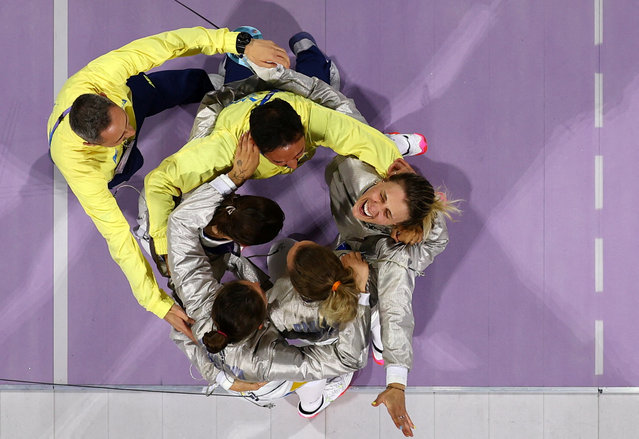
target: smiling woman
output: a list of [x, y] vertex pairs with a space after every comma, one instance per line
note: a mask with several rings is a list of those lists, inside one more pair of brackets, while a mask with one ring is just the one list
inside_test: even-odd
[[352, 209], [352, 213], [358, 220], [380, 225], [393, 225], [405, 222], [410, 220], [410, 212], [404, 189], [400, 184], [393, 181], [381, 181], [370, 188], [358, 199]]
[[[436, 219], [440, 214], [449, 219], [451, 214], [458, 213], [457, 201], [449, 201], [443, 192], [436, 192], [428, 180], [415, 172], [405, 160], [399, 159], [389, 168], [389, 176], [383, 179], [370, 167], [352, 158], [338, 157], [327, 168], [326, 177], [331, 189], [332, 210], [342, 239], [359, 238], [372, 234], [389, 233], [396, 241], [401, 232], [416, 231], [417, 234], [427, 236]], [[352, 206], [348, 212], [342, 211], [346, 201]], [[416, 244], [417, 239], [409, 241], [399, 238], [403, 243]], [[356, 197], [356, 202], [349, 201]]]
[[385, 404], [394, 423], [407, 436], [412, 436], [413, 423], [406, 410], [404, 392], [413, 358], [412, 341], [414, 322], [411, 302], [417, 274], [422, 273], [445, 248], [449, 240], [445, 218], [458, 211], [455, 201], [449, 202], [444, 194], [436, 192], [430, 183], [423, 177], [419, 175], [402, 159], [397, 159], [388, 170], [389, 177], [382, 179], [372, 167], [354, 158], [337, 156], [326, 169], [326, 178], [330, 192], [331, 210], [339, 232], [339, 248], [361, 251], [372, 267], [371, 284], [376, 286], [378, 308], [374, 311], [372, 329], [372, 346], [374, 361], [385, 366], [387, 389], [380, 394], [373, 405]]

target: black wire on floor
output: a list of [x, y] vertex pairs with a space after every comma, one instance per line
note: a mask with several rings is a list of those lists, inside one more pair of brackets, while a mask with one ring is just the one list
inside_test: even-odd
[[220, 27], [215, 24], [202, 15], [197, 12], [188, 6], [178, 0], [174, 0], [174, 1], [187, 9], [204, 20], [208, 23], [215, 27], [216, 29], [220, 29]]
[[[42, 385], [46, 386], [66, 388], [78, 388], [103, 390], [126, 391], [135, 392], [158, 393], [192, 395], [197, 395], [210, 396], [205, 393], [199, 392], [185, 392], [181, 391], [159, 390], [144, 388], [120, 387], [97, 385], [65, 384], [61, 384], [49, 382], [25, 380], [10, 379], [0, 378], [0, 382], [3, 382], [19, 384]], [[214, 396], [232, 397], [235, 398], [244, 396], [240, 395], [236, 395], [217, 393], [209, 395]]]

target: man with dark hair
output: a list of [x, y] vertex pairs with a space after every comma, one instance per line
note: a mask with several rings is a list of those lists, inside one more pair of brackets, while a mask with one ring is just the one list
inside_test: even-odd
[[[102, 137], [102, 132], [108, 129], [112, 120], [111, 111], [115, 112], [117, 107], [112, 101], [102, 94], [87, 93], [80, 96], [75, 100], [69, 113], [69, 121], [72, 131], [87, 142], [96, 145], [109, 146], [108, 143], [114, 143], [109, 140]], [[131, 126], [130, 131], [123, 134], [128, 138], [134, 134]]]
[[296, 142], [304, 137], [304, 129], [300, 117], [290, 104], [280, 99], [275, 99], [263, 105], [259, 105], [251, 110], [249, 121], [251, 134], [254, 141], [262, 154], [267, 154], [277, 149]]
[[270, 41], [253, 39], [249, 33], [231, 32], [227, 29], [211, 30], [199, 27], [175, 30], [140, 39], [97, 58], [66, 81], [57, 97], [47, 127], [47, 131], [51, 157], [83, 207], [107, 242], [111, 256], [122, 269], [139, 303], [149, 311], [166, 320], [178, 330], [192, 337], [188, 324], [189, 318], [158, 285], [150, 266], [143, 256], [126, 220], [109, 189], [129, 179], [144, 163], [137, 144], [140, 129], [145, 118], [176, 105], [197, 102], [213, 87], [207, 73], [200, 69], [162, 71], [149, 74], [141, 73], [162, 64], [169, 59], [200, 53], [208, 55], [226, 52], [242, 54], [258, 65], [267, 66], [276, 63], [288, 66], [289, 62], [287, 52]]

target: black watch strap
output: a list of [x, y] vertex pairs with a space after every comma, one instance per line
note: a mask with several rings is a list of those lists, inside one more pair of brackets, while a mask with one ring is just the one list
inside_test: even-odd
[[245, 32], [240, 32], [237, 37], [236, 42], [236, 50], [237, 54], [244, 54], [246, 46], [251, 42], [252, 38], [252, 37], [249, 33]]

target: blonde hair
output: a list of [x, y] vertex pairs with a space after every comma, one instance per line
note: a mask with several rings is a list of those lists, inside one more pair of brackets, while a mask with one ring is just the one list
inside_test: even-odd
[[438, 189], [430, 206], [430, 209], [422, 221], [422, 229], [426, 237], [434, 225], [437, 217], [440, 214], [452, 221], [453, 219], [453, 215], [459, 215], [462, 211], [458, 206], [462, 199], [449, 200], [446, 191]]
[[411, 173], [400, 173], [389, 176], [385, 181], [393, 182], [400, 185], [404, 191], [409, 211], [409, 219], [396, 225], [408, 228], [416, 228], [421, 227], [426, 236], [434, 225], [438, 214], [442, 214], [447, 218], [452, 220], [452, 215], [462, 213], [458, 206], [460, 200], [454, 200], [450, 201], [448, 196], [445, 191], [436, 191], [428, 180], [419, 174]]
[[359, 296], [359, 292], [351, 269], [344, 267], [338, 257], [329, 249], [314, 243], [302, 246], [295, 252], [292, 268], [288, 270], [291, 282], [298, 293], [304, 298], [311, 301], [322, 301], [319, 308], [320, 316], [325, 319], [327, 324], [338, 328], [356, 317]]

